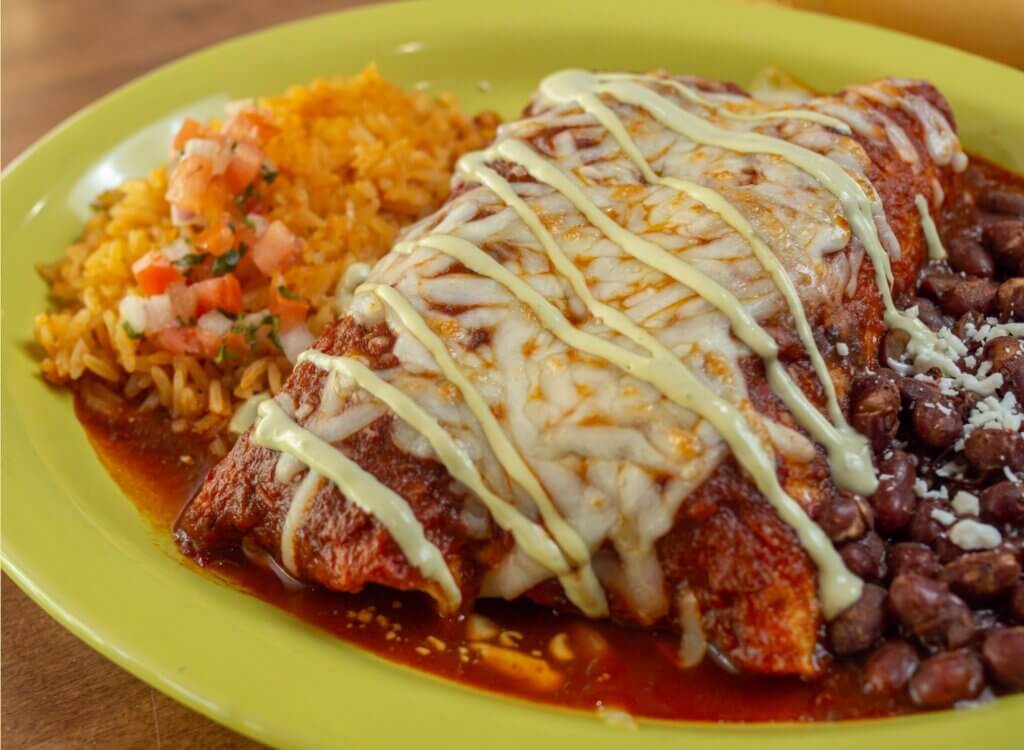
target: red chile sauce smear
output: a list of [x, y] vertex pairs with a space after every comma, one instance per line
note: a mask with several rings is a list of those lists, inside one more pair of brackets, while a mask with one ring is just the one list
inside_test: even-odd
[[[684, 671], [677, 666], [678, 636], [590, 620], [520, 601], [480, 600], [476, 608], [503, 629], [522, 633], [518, 651], [546, 656], [549, 642], [557, 633], [568, 633], [576, 657], [567, 663], [548, 660], [565, 678], [558, 690], [538, 693], [522, 682], [495, 672], [472, 657], [465, 659], [464, 617], [442, 619], [426, 596], [371, 587], [359, 594], [336, 594], [316, 586], [291, 591], [272, 573], [248, 562], [240, 555], [211, 564], [204, 570], [323, 630], [380, 656], [461, 683], [538, 702], [591, 711], [604, 707], [624, 710], [635, 716], [680, 720], [749, 722], [799, 720], [827, 720], [890, 716], [914, 710], [905, 700], [865, 695], [860, 688], [860, 663], [848, 660], [834, 663], [823, 679], [812, 683], [798, 679], [729, 673], [707, 658], [698, 667]], [[89, 409], [84, 399], [76, 398], [76, 412], [102, 462], [123, 489], [154, 524], [158, 533], [170, 533], [178, 513], [199, 487], [212, 462], [202, 442], [189, 436], [170, 433], [166, 414], [127, 412], [111, 417]], [[1020, 179], [976, 158], [962, 181], [964, 192], [972, 193], [996, 183], [1020, 185]], [[942, 219], [944, 234], [960, 231], [974, 214], [965, 208], [964, 196], [955, 196]], [[609, 645], [600, 655], [588, 654], [578, 645], [595, 636]]]

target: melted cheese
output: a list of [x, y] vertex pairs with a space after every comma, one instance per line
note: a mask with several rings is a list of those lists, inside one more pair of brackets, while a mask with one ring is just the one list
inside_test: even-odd
[[[807, 109], [770, 109], [752, 112], [732, 109], [729, 101], [717, 101], [693, 88], [673, 79], [630, 74], [606, 74], [602, 77], [608, 80], [656, 81], [670, 87], [690, 101], [711, 110], [714, 114], [731, 119], [745, 121], [784, 119], [796, 119], [814, 122], [830, 127], [848, 136], [852, 132], [850, 126], [842, 120], [824, 113]], [[755, 100], [740, 99], [737, 104], [748, 107], [761, 104]]]
[[[939, 351], [944, 340], [892, 304], [890, 255], [900, 250], [864, 168], [866, 158], [838, 113], [875, 138], [895, 131], [858, 120], [855, 96], [814, 104], [817, 109], [768, 110], [757, 102], [704, 95], [679, 82], [654, 77], [566, 71], [547, 78], [541, 89], [548, 102], [535, 117], [505, 127], [495, 148], [462, 160], [462, 176], [481, 182], [405, 233], [409, 239], [380, 261], [349, 307], [363, 324], [387, 320], [395, 331], [400, 380], [392, 383], [355, 361], [308, 351], [303, 358], [364, 388], [397, 414], [392, 438], [418, 455], [437, 457], [513, 536], [517, 546], [484, 580], [483, 593], [512, 597], [555, 574], [572, 600], [593, 617], [608, 612], [601, 585], [616, 587], [642, 620], [655, 621], [667, 608], [654, 544], [671, 526], [680, 503], [716, 466], [727, 447], [818, 565], [821, 608], [831, 618], [858, 598], [861, 588], [825, 535], [778, 483], [772, 447], [777, 445], [792, 460], [807, 461], [814, 452], [801, 435], [762, 418], [751, 406], [737, 364], [748, 348], [765, 360], [769, 383], [807, 432], [827, 449], [837, 485], [869, 493], [876, 482], [865, 443], [846, 425], [826, 366], [815, 344], [806, 308], [854, 288], [860, 256], [848, 249], [849, 231], [836, 220], [835, 202], [872, 262], [888, 325], [911, 333], [911, 349]], [[453, 600], [451, 575], [403, 501], [316, 435], [296, 425], [275, 402], [266, 402], [253, 439], [289, 452], [288, 478], [305, 465], [338, 484], [345, 495], [378, 517], [416, 566]], [[757, 320], [788, 311], [826, 395], [826, 417], [809, 402], [778, 361], [778, 347]], [[914, 102], [934, 158], [957, 162], [958, 145], [920, 102]], [[356, 407], [334, 396], [310, 424], [357, 425]], [[502, 159], [526, 170], [537, 182], [507, 182], [486, 163]], [[591, 551], [611, 541], [619, 561], [592, 567]], [[287, 526], [292, 537], [308, 503], [297, 490]], [[553, 127], [543, 155], [511, 133], [527, 138]], [[657, 88], [710, 111], [710, 120], [683, 108]], [[282, 539], [282, 557], [294, 563], [293, 542]], [[474, 328], [488, 331], [483, 344], [469, 346]], [[635, 114], [639, 109], [664, 127], [660, 131]], [[747, 186], [739, 179], [750, 172], [761, 179]], [[449, 272], [456, 260], [473, 274]], [[580, 148], [571, 128], [591, 144]], [[949, 356], [943, 372], [959, 372]]]
[[[612, 229], [609, 236], [634, 256], [696, 290], [730, 318], [735, 334], [766, 361], [769, 382], [802, 426], [827, 448], [834, 480], [841, 488], [868, 495], [877, 488], [867, 441], [847, 424], [839, 405], [834, 385], [815, 341], [802, 303], [783, 265], [740, 212], [719, 193], [696, 183], [655, 174], [615, 113], [594, 94], [587, 92], [574, 96], [569, 87], [550, 77], [542, 84], [541, 91], [557, 102], [569, 98], [597, 118], [650, 183], [660, 183], [690, 196], [717, 214], [750, 245], [756, 258], [766, 269], [785, 300], [799, 335], [826, 395], [828, 412], [833, 424], [829, 424], [790, 377], [778, 357], [778, 350], [769, 336], [752, 318], [738, 315], [743, 309], [738, 299], [716, 286], [710, 279], [651, 243], [623, 242], [624, 231]], [[537, 179], [554, 185], [607, 234], [614, 225], [595, 206], [583, 204], [584, 194], [553, 166], [537, 158], [532, 151], [512, 139], [491, 150], [487, 156], [506, 158], [521, 164]], [[489, 187], [494, 188], [496, 174], [491, 170]], [[550, 235], [541, 241], [550, 252]], [[639, 247], [640, 254], [631, 251]]]
[[919, 213], [923, 231], [929, 252], [929, 257], [933, 260], [944, 260], [947, 256], [946, 251], [941, 241], [936, 227], [931, 215], [928, 201], [921, 194], [917, 194], [914, 199], [915, 205]]
[[334, 482], [347, 499], [378, 520], [391, 535], [408, 561], [424, 578], [437, 584], [450, 611], [456, 610], [461, 602], [461, 593], [439, 549], [425, 537], [422, 526], [404, 499], [329, 444], [293, 422], [275, 399], [267, 399], [259, 405], [259, 416], [251, 437], [255, 444], [294, 456], [312, 470]]
[[292, 575], [299, 575], [295, 555], [295, 536], [320, 486], [321, 478], [317, 472], [310, 470], [294, 492], [281, 531], [281, 560], [285, 569]]
[[[819, 586], [823, 610], [830, 618], [853, 603], [860, 595], [861, 581], [849, 572], [827, 537], [780, 485], [775, 473], [774, 460], [766, 451], [761, 439], [742, 412], [716, 395], [668, 350], [621, 312], [606, 306], [597, 307], [606, 323], [648, 350], [651, 356], [637, 355], [603, 338], [581, 331], [570, 322], [542, 295], [474, 245], [456, 237], [439, 235], [426, 238], [417, 242], [450, 255], [478, 274], [496, 280], [530, 308], [547, 330], [574, 348], [612, 363], [639, 380], [652, 384], [675, 403], [704, 417], [728, 443], [734, 455], [782, 518], [796, 533], [808, 554], [819, 567]], [[395, 251], [408, 253], [412, 246], [405, 245]]]

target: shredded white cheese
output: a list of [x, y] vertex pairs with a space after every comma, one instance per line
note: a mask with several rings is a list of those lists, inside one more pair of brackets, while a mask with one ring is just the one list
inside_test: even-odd
[[950, 540], [960, 548], [969, 551], [976, 550], [991, 549], [999, 546], [1002, 542], [1001, 534], [995, 527], [972, 520], [961, 520], [954, 525], [950, 531]]
[[940, 499], [945, 500], [949, 499], [948, 489], [944, 485], [936, 489], [931, 489], [923, 478], [919, 478], [915, 480], [914, 489], [916, 495], [924, 499]]
[[980, 504], [977, 496], [966, 491], [961, 490], [956, 493], [951, 503], [953, 510], [959, 515], [977, 516], [980, 512]]

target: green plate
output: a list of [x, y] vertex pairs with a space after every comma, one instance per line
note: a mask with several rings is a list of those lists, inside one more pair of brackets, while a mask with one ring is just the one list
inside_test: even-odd
[[274, 92], [317, 75], [352, 74], [374, 59], [392, 80], [458, 93], [469, 110], [491, 106], [512, 117], [543, 74], [563, 66], [642, 70], [658, 67], [743, 82], [767, 63], [782, 66], [823, 90], [886, 75], [929, 78], [951, 99], [967, 147], [1024, 172], [1024, 74], [963, 53], [870, 27], [769, 7], [713, 2], [591, 0], [584, 5], [544, 0], [518, 0], [500, 5], [478, 2], [399, 4], [306, 20], [237, 39], [172, 64], [110, 95], [62, 125], [16, 162], [3, 178], [2, 233], [2, 534], [4, 570], [39, 604], [87, 643], [167, 694], [245, 734], [272, 744], [300, 747], [478, 746], [491, 748], [574, 747], [802, 748], [927, 747], [1020, 747], [1024, 736], [1024, 698], [1018, 697], [964, 711], [841, 725], [727, 726], [642, 722], [638, 731], [611, 729], [589, 715], [545, 708], [461, 687], [380, 660], [182, 565], [169, 540], [157, 534], [102, 469], [74, 418], [70, 397], [41, 382], [31, 338], [33, 316], [46, 305], [46, 291], [32, 265], [56, 258], [78, 232], [93, 194], [158, 164], [175, 121], [185, 113], [205, 115], [229, 98]]

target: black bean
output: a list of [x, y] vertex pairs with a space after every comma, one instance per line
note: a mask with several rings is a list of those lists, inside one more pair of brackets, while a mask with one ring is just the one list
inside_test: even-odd
[[924, 444], [937, 449], [943, 449], [952, 446], [960, 436], [963, 428], [963, 420], [959, 410], [950, 398], [942, 396], [936, 400], [924, 399], [915, 402], [912, 415], [914, 432]]
[[1024, 487], [1009, 480], [1004, 480], [989, 487], [982, 492], [979, 498], [982, 518], [999, 523], [1017, 524], [1024, 520]]
[[985, 685], [984, 674], [980, 661], [966, 649], [934, 655], [922, 662], [910, 681], [910, 697], [918, 707], [937, 709], [948, 707], [959, 701], [977, 697]]
[[894, 380], [873, 372], [857, 379], [851, 389], [851, 425], [867, 437], [875, 451], [882, 451], [890, 444], [899, 427], [900, 391]]
[[990, 278], [995, 272], [995, 265], [991, 256], [978, 241], [963, 235], [954, 239], [946, 244], [949, 265], [956, 270], [974, 276]]
[[985, 227], [983, 234], [983, 239], [987, 248], [994, 256], [997, 262], [1001, 266], [1009, 273], [1015, 275], [1024, 275], [1024, 221], [1011, 219], [997, 222]]
[[999, 682], [1010, 689], [1019, 691], [1024, 690], [1024, 627], [1014, 627], [994, 631], [988, 635], [982, 646], [982, 656], [989, 671]]
[[1024, 624], [1024, 582], [1018, 582], [1015, 586], [1010, 596], [1010, 602], [1009, 611], [1012, 618], [1019, 623]]
[[899, 575], [894, 578], [890, 587], [889, 606], [898, 619], [913, 633], [920, 638], [929, 641], [939, 640], [944, 636], [946, 624], [945, 616], [947, 600], [949, 596], [948, 585], [943, 581], [939, 581], [911, 573]]
[[921, 321], [933, 331], [937, 331], [944, 327], [948, 327], [952, 320], [947, 320], [939, 306], [930, 300], [922, 297], [916, 297], [911, 305], [918, 307], [918, 316]]
[[886, 558], [891, 574], [895, 576], [913, 573], [930, 578], [938, 578], [942, 572], [942, 567], [938, 562], [934, 552], [926, 545], [914, 542], [902, 542], [890, 546], [887, 553]]
[[1019, 433], [1006, 429], [975, 429], [966, 441], [964, 452], [967, 459], [974, 467], [981, 471], [994, 471], [1006, 466], [1015, 471], [1024, 468], [1024, 438]]
[[968, 324], [972, 324], [976, 330], [984, 324], [985, 316], [977, 312], [968, 312], [960, 317], [953, 326], [953, 333], [959, 338], [965, 340], [969, 339], [967, 332]]
[[966, 420], [978, 402], [984, 398], [981, 394], [970, 390], [964, 389], [955, 396], [955, 402], [962, 419]]
[[869, 501], [875, 513], [875, 523], [884, 533], [891, 534], [905, 527], [913, 518], [917, 502], [913, 487], [916, 477], [916, 468], [910, 456], [903, 451], [895, 450], [885, 455], [877, 462], [878, 486]]
[[907, 685], [918, 667], [920, 661], [915, 648], [905, 641], [889, 641], [878, 647], [867, 660], [864, 671], [864, 692], [871, 694], [881, 694], [892, 695], [900, 693]]
[[1008, 592], [1013, 588], [1021, 571], [1021, 566], [1013, 553], [999, 549], [963, 554], [955, 560], [946, 564], [944, 568], [944, 577], [953, 591], [966, 599], [976, 602], [985, 602]]
[[979, 207], [987, 211], [1001, 214], [1014, 215], [1024, 217], [1024, 193], [1011, 190], [994, 188], [981, 193], [978, 200]]
[[979, 609], [974, 611], [974, 619], [978, 635], [982, 641], [991, 632], [1006, 626], [1001, 621], [1000, 614], [991, 609]]
[[992, 363], [993, 370], [1000, 371], [1014, 361], [1024, 356], [1024, 342], [1014, 337], [1008, 336], [1000, 336], [990, 340], [984, 347], [984, 357]]
[[887, 595], [884, 588], [869, 583], [864, 585], [861, 596], [857, 601], [829, 622], [827, 630], [830, 648], [836, 655], [846, 655], [859, 652], [868, 648], [881, 637], [885, 622], [885, 604]]
[[1017, 277], [1005, 281], [999, 286], [996, 296], [996, 308], [1001, 318], [1006, 321], [1015, 320], [1024, 320], [1024, 277]]
[[947, 313], [954, 316], [961, 316], [969, 312], [975, 312], [986, 315], [993, 311], [998, 285], [989, 279], [967, 279], [960, 281], [943, 295], [941, 299], [942, 309]]
[[833, 542], [842, 542], [860, 538], [868, 528], [867, 520], [861, 506], [854, 497], [847, 493], [837, 493], [827, 500], [821, 511], [817, 514], [816, 521]]
[[946, 536], [941, 536], [934, 541], [933, 545], [939, 562], [944, 565], [957, 559], [963, 555], [965, 551], [959, 547]]
[[906, 405], [911, 405], [920, 400], [938, 400], [944, 398], [938, 386], [933, 383], [911, 377], [904, 377], [900, 379], [900, 390], [903, 400]]
[[1024, 569], [1024, 538], [1015, 536], [1006, 536], [1003, 540], [1002, 548], [1013, 553]]
[[949, 291], [958, 283], [964, 279], [961, 276], [938, 268], [929, 268], [924, 272], [919, 283], [919, 287], [922, 292], [937, 301], [941, 301], [944, 295]]
[[975, 638], [977, 628], [972, 610], [956, 595], [950, 594], [945, 607], [946, 626], [945, 637], [945, 647], [950, 648], [958, 648], [970, 644]]
[[839, 549], [839, 553], [847, 567], [852, 573], [865, 580], [881, 580], [885, 578], [887, 572], [886, 553], [885, 545], [880, 536], [873, 531], [869, 531], [860, 539], [842, 545]]
[[1004, 384], [1001, 390], [1004, 393], [1010, 391], [1014, 393], [1018, 405], [1024, 404], [1024, 358], [1019, 358], [1008, 363], [1001, 369], [1004, 379]]
[[934, 518], [933, 511], [938, 510], [948, 511], [947, 507], [942, 503], [936, 500], [926, 500], [918, 504], [910, 523], [910, 537], [913, 541], [925, 544], [934, 544], [943, 532], [944, 526]]
[[881, 366], [888, 366], [894, 362], [900, 362], [910, 341], [910, 335], [906, 332], [900, 329], [889, 329], [885, 334], [883, 338], [879, 354], [879, 358]]
[[976, 634], [972, 612], [958, 597], [950, 592], [947, 583], [911, 573], [897, 576], [892, 582], [889, 592], [889, 607], [906, 628], [926, 645], [950, 648], [957, 648], [970, 642]]

